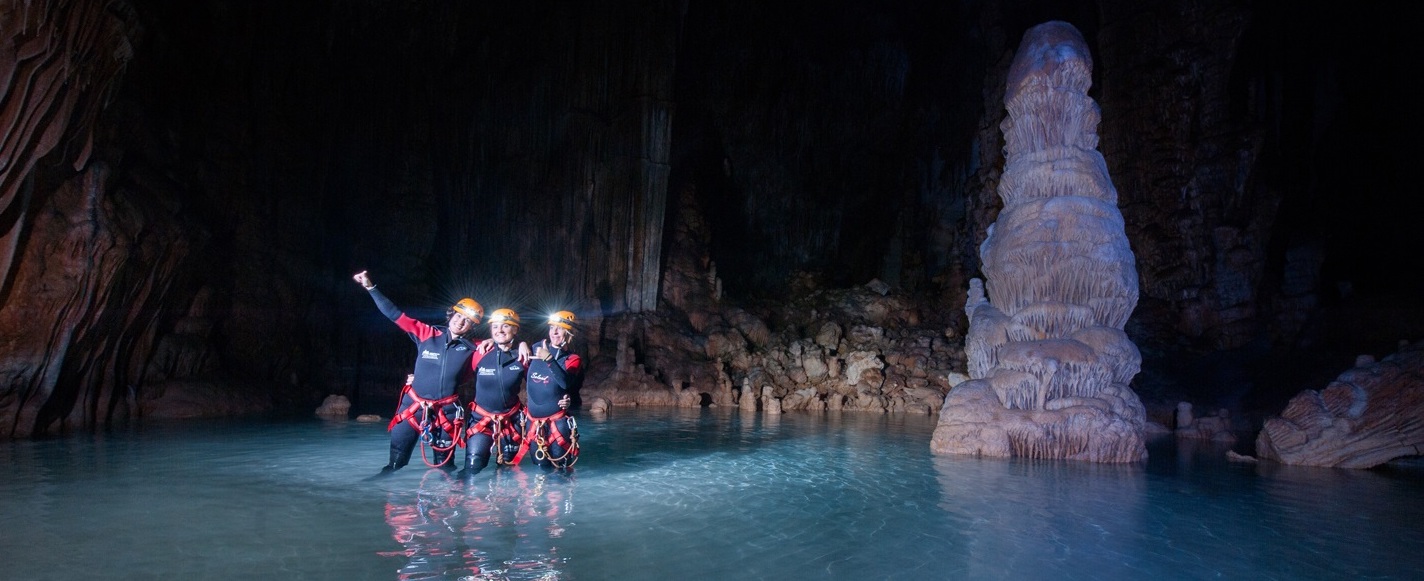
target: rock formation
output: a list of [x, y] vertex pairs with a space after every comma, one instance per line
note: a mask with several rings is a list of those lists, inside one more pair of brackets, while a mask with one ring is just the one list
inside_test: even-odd
[[1255, 442], [1258, 457], [1287, 464], [1347, 468], [1369, 468], [1400, 457], [1421, 455], [1424, 445], [1424, 341], [1417, 341], [1379, 362], [1365, 361], [1342, 374], [1322, 390], [1307, 390], [1292, 398], [1280, 416], [1267, 419]]
[[[52, 423], [94, 426], [114, 415], [124, 416], [136, 405], [132, 387], [156, 348], [161, 303], [170, 297], [172, 276], [194, 235], [186, 235], [163, 218], [166, 209], [132, 203], [109, 191], [110, 166], [93, 160], [95, 122], [133, 54], [131, 41], [142, 32], [128, 5], [88, 1], [43, 0], [0, 3], [0, 346], [0, 438], [42, 432]], [[75, 173], [57, 184], [40, 176], [65, 175], [70, 167]], [[41, 159], [62, 154], [62, 163], [39, 164]]]
[[1004, 122], [1006, 167], [998, 189], [1005, 206], [980, 249], [987, 284], [973, 279], [965, 309], [971, 323], [965, 346], [971, 380], [952, 389], [944, 404], [931, 446], [934, 453], [1072, 459], [1106, 462], [1128, 462], [1146, 459], [1142, 435], [1146, 410], [1128, 384], [1140, 369], [1140, 352], [1122, 330], [1138, 298], [1137, 273], [1104, 159], [1096, 149], [1099, 110], [1087, 93], [1091, 80], [1091, 60], [1081, 34], [1066, 22], [1047, 22], [1027, 31], [1010, 70], [1005, 100], [1008, 116]]
[[1228, 409], [1219, 409], [1215, 414], [1198, 417], [1193, 413], [1193, 405], [1188, 402], [1178, 402], [1176, 413], [1176, 426], [1174, 432], [1177, 438], [1181, 438], [1232, 443], [1236, 442], [1235, 427]]
[[344, 419], [348, 416], [351, 406], [349, 399], [342, 395], [337, 394], [333, 394], [326, 397], [322, 403], [314, 412], [317, 417], [338, 418]]

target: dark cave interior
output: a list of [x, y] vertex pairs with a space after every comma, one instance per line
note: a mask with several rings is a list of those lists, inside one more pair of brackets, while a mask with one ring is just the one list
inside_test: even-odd
[[[1304, 11], [1289, 3], [1186, 0], [1156, 7], [1112, 0], [1064, 2], [754, 2], [748, 1], [480, 2], [133, 0], [108, 5], [128, 29], [133, 54], [92, 122], [95, 162], [105, 164], [108, 196], [127, 200], [136, 240], [154, 243], [133, 273], [115, 265], [114, 286], [161, 286], [159, 294], [92, 293], [146, 324], [104, 340], [105, 317], [78, 323], [108, 348], [65, 378], [81, 386], [47, 405], [114, 409], [114, 387], [154, 381], [151, 370], [111, 370], [118, 359], [172, 357], [163, 379], [218, 376], [276, 385], [277, 399], [299, 410], [328, 393], [402, 374], [410, 347], [350, 284], [350, 273], [366, 269], [413, 314], [433, 320], [460, 295], [534, 312], [570, 305], [603, 319], [644, 312], [678, 317], [660, 294], [675, 251], [696, 252], [724, 283], [724, 300], [772, 315], [807, 289], [847, 288], [880, 279], [934, 312], [924, 323], [964, 329], [964, 287], [978, 272], [978, 246], [997, 212], [1004, 72], [1022, 31], [1047, 19], [1072, 22], [1092, 45], [1101, 139], [1143, 281], [1140, 303], [1127, 329], [1145, 356], [1136, 387], [1146, 399], [1190, 399], [1259, 416], [1274, 413], [1291, 394], [1326, 383], [1360, 355], [1387, 356], [1400, 340], [1424, 339], [1424, 230], [1415, 223], [1424, 206], [1413, 172], [1424, 113], [1407, 98], [1420, 64], [1401, 8], [1381, 2]], [[27, 206], [6, 202], [0, 224], [20, 248], [49, 244], [31, 217], [79, 174], [70, 164], [85, 140], [74, 133], [34, 166]], [[33, 263], [20, 252], [0, 291], [7, 324], [57, 304], [28, 290], [62, 267]], [[7, 368], [19, 391], [35, 383], [29, 349], [14, 349]], [[705, 249], [678, 248], [673, 232], [692, 219], [705, 225]], [[680, 215], [689, 194], [701, 217]]]

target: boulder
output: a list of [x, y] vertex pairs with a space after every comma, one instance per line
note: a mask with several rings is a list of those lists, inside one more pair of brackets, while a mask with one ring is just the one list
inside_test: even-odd
[[319, 417], [330, 418], [346, 418], [349, 414], [351, 404], [348, 398], [342, 395], [333, 394], [327, 396], [316, 410], [315, 415]]
[[1363, 357], [1356, 362], [1363, 364], [1345, 372], [1322, 390], [1306, 390], [1292, 398], [1280, 415], [1266, 420], [1256, 442], [1257, 457], [1286, 464], [1346, 468], [1370, 468], [1400, 457], [1421, 455], [1424, 445], [1424, 341], [1419, 341], [1378, 362]]

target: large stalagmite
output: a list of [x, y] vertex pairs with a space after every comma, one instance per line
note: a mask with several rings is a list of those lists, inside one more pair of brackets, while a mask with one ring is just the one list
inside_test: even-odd
[[1097, 144], [1098, 107], [1086, 93], [1091, 83], [1091, 59], [1079, 31], [1065, 22], [1047, 22], [1027, 31], [1010, 69], [1005, 100], [1008, 116], [1004, 122], [1006, 167], [998, 190], [1005, 206], [980, 249], [986, 283], [973, 279], [965, 309], [971, 321], [966, 346], [970, 379], [952, 390], [946, 400], [930, 446], [934, 453], [1072, 459], [1102, 462], [1131, 462], [1147, 458], [1142, 436], [1146, 410], [1128, 384], [1140, 369], [1140, 352], [1122, 330], [1138, 299], [1137, 273], [1113, 186]]

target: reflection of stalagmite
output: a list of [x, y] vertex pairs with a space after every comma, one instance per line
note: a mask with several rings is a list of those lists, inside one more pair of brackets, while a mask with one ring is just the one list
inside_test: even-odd
[[971, 324], [965, 346], [971, 380], [954, 387], [945, 401], [931, 447], [935, 453], [1077, 459], [1101, 462], [1130, 462], [1146, 458], [1142, 435], [1146, 411], [1129, 384], [1140, 368], [1140, 353], [1122, 330], [1138, 299], [1137, 275], [1114, 188], [1097, 145], [1098, 108], [1086, 93], [1091, 81], [1091, 60], [1081, 34], [1066, 22], [1047, 22], [1027, 31], [1009, 73], [1003, 128], [1007, 163], [998, 191], [1005, 206], [980, 249], [986, 283], [972, 279], [966, 309]]

